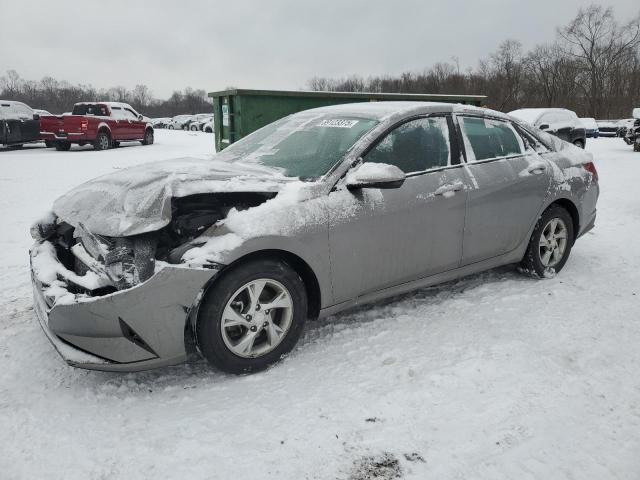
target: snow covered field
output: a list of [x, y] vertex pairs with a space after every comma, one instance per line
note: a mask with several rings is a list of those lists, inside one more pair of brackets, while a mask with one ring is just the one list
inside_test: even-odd
[[298, 348], [286, 360], [267, 372], [238, 378], [211, 371], [204, 362], [129, 375], [73, 370], [60, 359], [34, 319], [28, 270], [29, 226], [59, 195], [80, 182], [106, 172], [144, 162], [213, 151], [213, 135], [160, 130], [152, 147], [128, 146], [100, 153], [88, 148], [62, 152], [36, 147], [0, 152], [0, 479], [264, 479], [402, 478], [429, 479], [636, 479], [640, 477], [640, 259], [636, 243], [640, 235], [640, 156], [619, 139], [588, 140], [588, 149], [594, 152], [602, 189], [597, 227], [578, 242], [565, 269], [554, 279], [538, 281], [523, 277], [511, 268], [502, 268], [308, 325]]

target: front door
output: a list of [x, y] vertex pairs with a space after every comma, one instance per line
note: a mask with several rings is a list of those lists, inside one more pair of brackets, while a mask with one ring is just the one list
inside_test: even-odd
[[139, 140], [143, 138], [145, 130], [146, 125], [147, 124], [139, 120], [137, 113], [130, 109], [125, 107], [124, 111], [129, 124], [128, 133], [129, 139], [135, 140]]
[[329, 219], [329, 238], [334, 297], [336, 303], [353, 299], [361, 295], [397, 285], [458, 267], [461, 259], [466, 193], [465, 175], [460, 164], [457, 146], [450, 148], [451, 119], [443, 116], [414, 119], [397, 127], [378, 142], [364, 157], [364, 162], [392, 164], [402, 169], [408, 175], [403, 185], [396, 189], [364, 189], [351, 191], [341, 188], [330, 193], [330, 203], [343, 206], [338, 213]]
[[458, 120], [461, 127], [466, 153], [469, 181], [473, 186], [468, 193], [462, 262], [463, 266], [511, 252], [524, 241], [531, 227], [535, 222], [550, 183], [550, 167], [543, 154], [534, 151], [545, 148], [541, 145], [531, 145], [532, 138], [524, 138], [509, 122], [477, 116], [459, 116]]

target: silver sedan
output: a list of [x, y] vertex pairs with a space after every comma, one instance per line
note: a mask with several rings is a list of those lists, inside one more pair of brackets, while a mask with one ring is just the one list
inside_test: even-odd
[[52, 212], [32, 226], [31, 262], [36, 311], [47, 336], [69, 364], [84, 368], [121, 371], [140, 370], [185, 361], [190, 353], [199, 353], [218, 369], [237, 374], [264, 369], [294, 348], [306, 320], [329, 315], [365, 303], [507, 264], [519, 265], [521, 271], [542, 279], [557, 274], [567, 261], [574, 242], [594, 226], [599, 189], [597, 173], [590, 154], [499, 112], [460, 105], [404, 102], [378, 102], [320, 108], [291, 115], [259, 130], [210, 158], [156, 162], [113, 173], [82, 184], [54, 202]]

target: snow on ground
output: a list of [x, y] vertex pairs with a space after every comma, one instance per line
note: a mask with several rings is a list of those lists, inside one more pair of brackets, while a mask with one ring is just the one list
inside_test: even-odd
[[133, 374], [91, 372], [70, 368], [58, 357], [33, 316], [28, 270], [29, 226], [63, 191], [92, 176], [143, 162], [213, 151], [212, 135], [159, 131], [153, 147], [129, 146], [105, 152], [27, 148], [22, 151], [0, 151], [0, 287], [0, 478], [128, 479], [149, 478], [238, 479], [369, 478], [472, 479], [637, 479], [640, 475], [640, 259], [635, 243], [640, 235], [640, 156], [618, 139], [596, 139], [587, 144], [596, 157], [602, 188], [596, 229], [577, 242], [566, 268], [555, 278], [538, 281], [521, 276], [511, 268], [498, 269], [308, 325], [298, 348], [278, 366], [257, 375], [233, 377], [210, 370], [204, 362]]

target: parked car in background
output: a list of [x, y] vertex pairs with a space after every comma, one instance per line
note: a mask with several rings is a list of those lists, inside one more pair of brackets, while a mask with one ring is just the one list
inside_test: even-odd
[[154, 140], [154, 131], [152, 125], [146, 121], [144, 116], [135, 111], [129, 104], [117, 102], [85, 102], [75, 104], [73, 110], [70, 115], [55, 116], [41, 116], [40, 132], [42, 139], [46, 141], [48, 146], [53, 146], [60, 151], [66, 151], [70, 149], [72, 144], [84, 145], [92, 144], [96, 150], [105, 150], [109, 148], [116, 147], [123, 141], [139, 141], [144, 145], [151, 145]]
[[599, 132], [599, 136], [608, 137], [614, 137], [618, 135], [618, 130], [620, 126], [620, 120], [596, 120], [598, 127]]
[[171, 118], [165, 117], [161, 118], [152, 118], [151, 121], [152, 126], [157, 129], [158, 128], [162, 129], [163, 128], [167, 128], [168, 125], [171, 120]]
[[183, 130], [187, 124], [193, 117], [192, 115], [176, 115], [168, 122], [167, 127], [168, 129], [177, 130]]
[[576, 113], [567, 109], [557, 108], [530, 108], [526, 109], [521, 109], [510, 112], [509, 115], [528, 123], [541, 130], [556, 136], [561, 139], [582, 148], [586, 146], [586, 133]]
[[193, 119], [188, 122], [188, 129], [191, 131], [202, 131], [205, 123], [207, 123], [213, 119], [213, 114], [196, 114]]
[[39, 141], [40, 137], [40, 115], [27, 105], [21, 102], [0, 100], [0, 145], [5, 146], [11, 146], [19, 148], [26, 143]]
[[599, 132], [598, 126], [596, 120], [593, 118], [579, 118], [580, 122], [584, 129], [585, 129], [585, 133], [587, 138], [598, 138]]
[[45, 110], [39, 109], [34, 109], [34, 113], [39, 114], [37, 115], [42, 116], [46, 115], [48, 116], [52, 115], [51, 113]]
[[375, 102], [331, 106], [300, 112], [281, 119], [236, 142], [212, 158], [192, 158], [154, 162], [104, 175], [79, 186], [55, 201], [52, 212], [32, 227], [31, 261], [35, 311], [47, 335], [70, 365], [99, 370], [134, 371], [183, 362], [189, 354], [199, 352], [214, 366], [231, 374], [264, 370], [294, 348], [306, 320], [334, 314], [345, 309], [503, 265], [519, 264], [523, 272], [542, 279], [563, 270], [575, 241], [594, 227], [599, 186], [592, 155], [499, 112], [471, 106], [417, 102]]
[[633, 118], [629, 119], [620, 120], [617, 124], [616, 136], [621, 138], [625, 138], [629, 129], [634, 127], [636, 120]]

